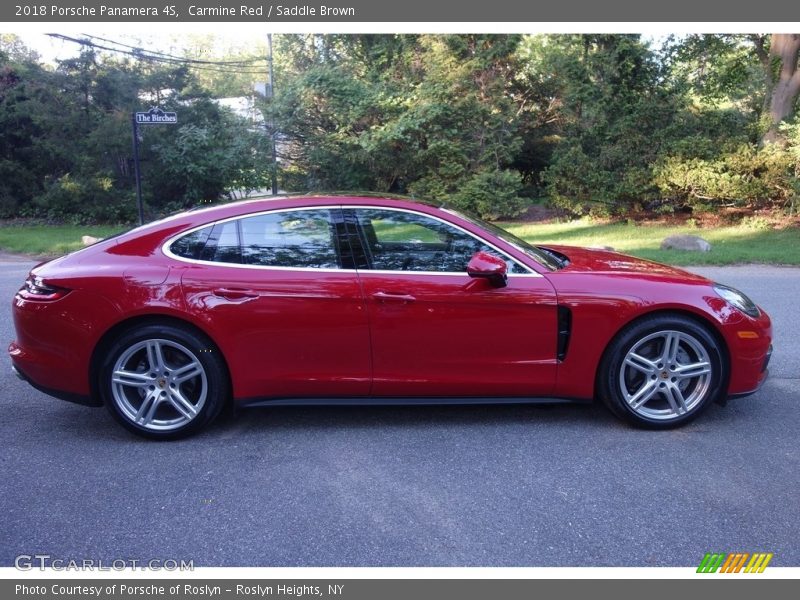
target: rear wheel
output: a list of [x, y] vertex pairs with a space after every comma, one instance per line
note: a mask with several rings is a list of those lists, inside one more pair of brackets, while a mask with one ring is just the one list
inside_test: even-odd
[[150, 325], [124, 332], [111, 346], [100, 373], [100, 389], [105, 403], [116, 420], [129, 430], [143, 436], [156, 439], [176, 439], [196, 432], [216, 417], [223, 406], [228, 393], [228, 382], [226, 370], [218, 351], [206, 337], [191, 330], [169, 325]]
[[600, 391], [604, 401], [613, 413], [639, 426], [656, 429], [664, 429], [678, 426], [693, 420], [715, 399], [725, 392], [727, 369], [725, 357], [714, 336], [703, 326], [691, 319], [677, 315], [661, 315], [643, 319], [624, 329], [609, 346], [601, 367]]

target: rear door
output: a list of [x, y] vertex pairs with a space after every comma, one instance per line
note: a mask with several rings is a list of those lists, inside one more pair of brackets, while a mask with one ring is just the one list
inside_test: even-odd
[[172, 245], [173, 250], [193, 257], [181, 280], [188, 306], [226, 346], [224, 350], [232, 373], [236, 398], [277, 397], [284, 398], [310, 396], [343, 397], [368, 395], [370, 387], [370, 349], [367, 314], [342, 221], [342, 211], [337, 207], [281, 210], [229, 220], [187, 236], [183, 246]]

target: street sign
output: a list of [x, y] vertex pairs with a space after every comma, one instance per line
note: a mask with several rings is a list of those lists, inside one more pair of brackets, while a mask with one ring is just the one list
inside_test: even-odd
[[177, 112], [166, 112], [157, 107], [152, 107], [148, 112], [135, 112], [135, 122], [138, 124], [177, 124]]
[[167, 112], [158, 107], [152, 107], [149, 111], [132, 113], [133, 152], [137, 197], [137, 205], [140, 225], [144, 224], [144, 210], [142, 198], [140, 165], [139, 152], [139, 126], [150, 124], [177, 124], [177, 112]]

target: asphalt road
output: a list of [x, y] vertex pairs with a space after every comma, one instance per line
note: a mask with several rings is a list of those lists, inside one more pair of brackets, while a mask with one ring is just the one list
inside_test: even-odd
[[[11, 376], [5, 351], [0, 361], [0, 565], [12, 565], [16, 555], [42, 553], [65, 559], [191, 559], [199, 566], [696, 566], [705, 552], [774, 552], [774, 566], [800, 566], [800, 356], [799, 269], [760, 267], [695, 269], [746, 291], [772, 314], [776, 335], [771, 378], [759, 394], [711, 409], [695, 424], [670, 432], [643, 432], [623, 425], [597, 406], [559, 406], [280, 408], [252, 410], [218, 424], [196, 438], [174, 443], [152, 443], [135, 438], [113, 423], [106, 410], [81, 407], [47, 397]], [[8, 303], [31, 263], [0, 260], [0, 341], [13, 338]]]

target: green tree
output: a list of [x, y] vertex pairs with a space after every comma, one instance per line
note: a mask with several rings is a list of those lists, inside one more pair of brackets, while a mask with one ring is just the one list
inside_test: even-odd
[[170, 210], [184, 209], [205, 201], [216, 199], [235, 190], [251, 191], [268, 186], [270, 168], [269, 157], [270, 149], [269, 140], [262, 130], [253, 130], [249, 124], [207, 98], [196, 98], [189, 104], [176, 100], [165, 103], [167, 109], [179, 111], [179, 125], [175, 127], [144, 126], [142, 159], [146, 193], [151, 205]]
[[[515, 215], [520, 209], [521, 176], [510, 169], [522, 142], [513, 117], [517, 109], [511, 83], [519, 38], [514, 36], [279, 36], [277, 47], [281, 60], [275, 102], [265, 110], [275, 112], [285, 166], [282, 185], [294, 189], [355, 189], [413, 194], [433, 200], [446, 200], [488, 215]], [[502, 186], [493, 204], [481, 194], [463, 192], [466, 185], [477, 191], [491, 181]]]
[[143, 127], [142, 160], [144, 199], [154, 214], [186, 207], [202, 201], [214, 200], [234, 190], [252, 190], [266, 186], [270, 169], [268, 139], [264, 131], [216, 104], [201, 88], [186, 65], [161, 65], [116, 58], [86, 50], [73, 59], [62, 61], [54, 71], [43, 68], [34, 58], [15, 46], [15, 59], [0, 55], [0, 216], [32, 216], [75, 221], [127, 221], [135, 217], [134, 186], [131, 151], [131, 112], [159, 104], [179, 112], [179, 125], [172, 127]]
[[797, 62], [800, 58], [800, 34], [771, 34], [768, 51], [762, 38], [754, 37], [754, 47], [763, 69], [765, 77], [765, 104], [768, 126], [763, 138], [765, 142], [786, 142], [786, 138], [782, 135], [781, 124], [795, 113], [800, 92], [800, 66]]
[[794, 113], [786, 107], [796, 103], [796, 99], [787, 101], [792, 70], [792, 52], [786, 48], [793, 40], [777, 34], [776, 35], [694, 35], [673, 39], [666, 45], [672, 80], [679, 86], [684, 85], [688, 107], [679, 114], [678, 134], [665, 148], [655, 167], [655, 175], [660, 194], [673, 205], [684, 204], [701, 211], [723, 207], [768, 208], [792, 206], [797, 178], [792, 157], [793, 139], [785, 133]]
[[666, 82], [663, 66], [637, 35], [583, 35], [579, 36], [540, 36], [529, 41], [541, 71], [552, 74], [548, 85], [553, 88], [559, 105], [561, 124], [559, 139], [544, 177], [552, 198], [559, 204], [578, 212], [592, 211], [607, 214], [627, 211], [657, 198], [657, 189], [653, 182], [652, 167], [665, 140], [669, 138], [680, 106], [676, 92]]

